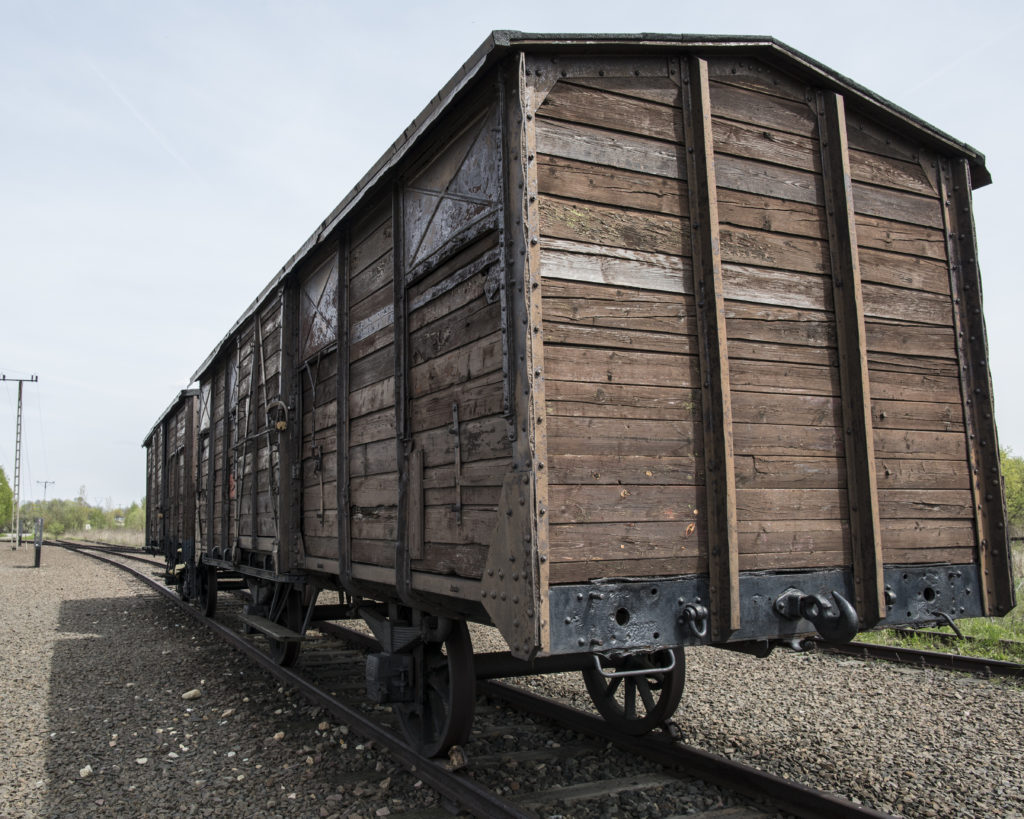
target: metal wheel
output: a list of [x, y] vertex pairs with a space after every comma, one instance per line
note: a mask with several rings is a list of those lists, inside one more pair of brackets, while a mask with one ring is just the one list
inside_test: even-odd
[[450, 632], [442, 643], [426, 643], [417, 648], [414, 655], [415, 691], [413, 702], [398, 704], [397, 709], [404, 734], [418, 752], [427, 757], [443, 755], [454, 745], [462, 744], [469, 738], [475, 705], [475, 677], [473, 665], [473, 651], [468, 629], [464, 621], [455, 621]]
[[[276, 619], [277, 623], [295, 632], [301, 632], [303, 621], [303, 610], [300, 592], [293, 590], [289, 590], [283, 608]], [[281, 666], [290, 667], [296, 662], [300, 651], [300, 643], [295, 641], [280, 641], [268, 637], [269, 649], [268, 653], [275, 663]]]
[[197, 577], [198, 593], [197, 598], [199, 607], [206, 617], [213, 617], [216, 611], [217, 599], [217, 573], [215, 568], [211, 566], [200, 566], [197, 570]]
[[[603, 718], [617, 729], [630, 735], [640, 736], [664, 724], [672, 717], [681, 699], [685, 680], [685, 662], [682, 648], [660, 650], [649, 654], [633, 655], [610, 659], [602, 658], [602, 668], [608, 673], [638, 671], [636, 675], [608, 677], [595, 667], [582, 670], [583, 678], [594, 705]], [[651, 673], [641, 673], [648, 668]]]

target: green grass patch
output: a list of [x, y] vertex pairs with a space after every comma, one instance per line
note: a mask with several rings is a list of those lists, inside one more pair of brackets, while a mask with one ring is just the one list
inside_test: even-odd
[[[983, 617], [957, 620], [957, 626], [965, 636], [972, 639], [951, 642], [923, 634], [911, 634], [890, 630], [864, 632], [855, 639], [860, 642], [880, 644], [982, 657], [990, 659], [1024, 663], [1024, 587], [1024, 544], [1018, 543], [1013, 546], [1012, 562], [1018, 605], [1003, 617]], [[929, 626], [928, 630], [955, 636], [951, 628]]]
[[145, 540], [144, 531], [121, 527], [110, 529], [96, 529], [73, 531], [68, 531], [61, 536], [66, 539], [101, 544], [107, 544], [117, 546], [143, 548]]

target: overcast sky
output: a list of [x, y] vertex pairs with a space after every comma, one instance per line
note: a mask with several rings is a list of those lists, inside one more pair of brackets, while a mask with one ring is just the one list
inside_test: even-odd
[[[172, 398], [257, 293], [492, 30], [767, 34], [803, 51], [985, 153], [995, 184], [974, 193], [1000, 442], [1024, 454], [1024, 369], [1020, 362], [1024, 303], [1018, 247], [1024, 174], [1019, 146], [1022, 129], [1019, 48], [1024, 6], [1011, 2], [770, 2], [550, 2], [294, 2], [0, 0], [0, 372], [16, 377], [37, 373], [40, 383], [26, 386], [22, 496], [39, 499], [49, 479], [48, 497], [73, 497], [86, 485], [90, 502], [126, 503], [145, 494], [143, 437]], [[0, 465], [13, 472], [16, 386], [0, 383]]]

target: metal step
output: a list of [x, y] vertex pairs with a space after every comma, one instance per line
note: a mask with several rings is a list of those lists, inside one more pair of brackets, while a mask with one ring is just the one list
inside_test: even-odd
[[242, 622], [259, 632], [279, 642], [298, 642], [303, 639], [302, 635], [270, 620], [261, 616], [248, 614], [242, 614], [238, 616]]

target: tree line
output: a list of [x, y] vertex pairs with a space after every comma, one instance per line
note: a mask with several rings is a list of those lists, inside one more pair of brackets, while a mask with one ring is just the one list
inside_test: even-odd
[[[21, 517], [27, 527], [31, 529], [31, 522], [38, 517], [44, 518], [46, 532], [58, 537], [68, 532], [82, 531], [88, 526], [92, 529], [108, 529], [121, 528], [143, 531], [145, 523], [145, 498], [126, 507], [105, 507], [89, 504], [82, 491], [74, 500], [56, 499], [21, 503]], [[13, 490], [4, 469], [0, 466], [0, 531], [12, 531], [14, 527]]]

